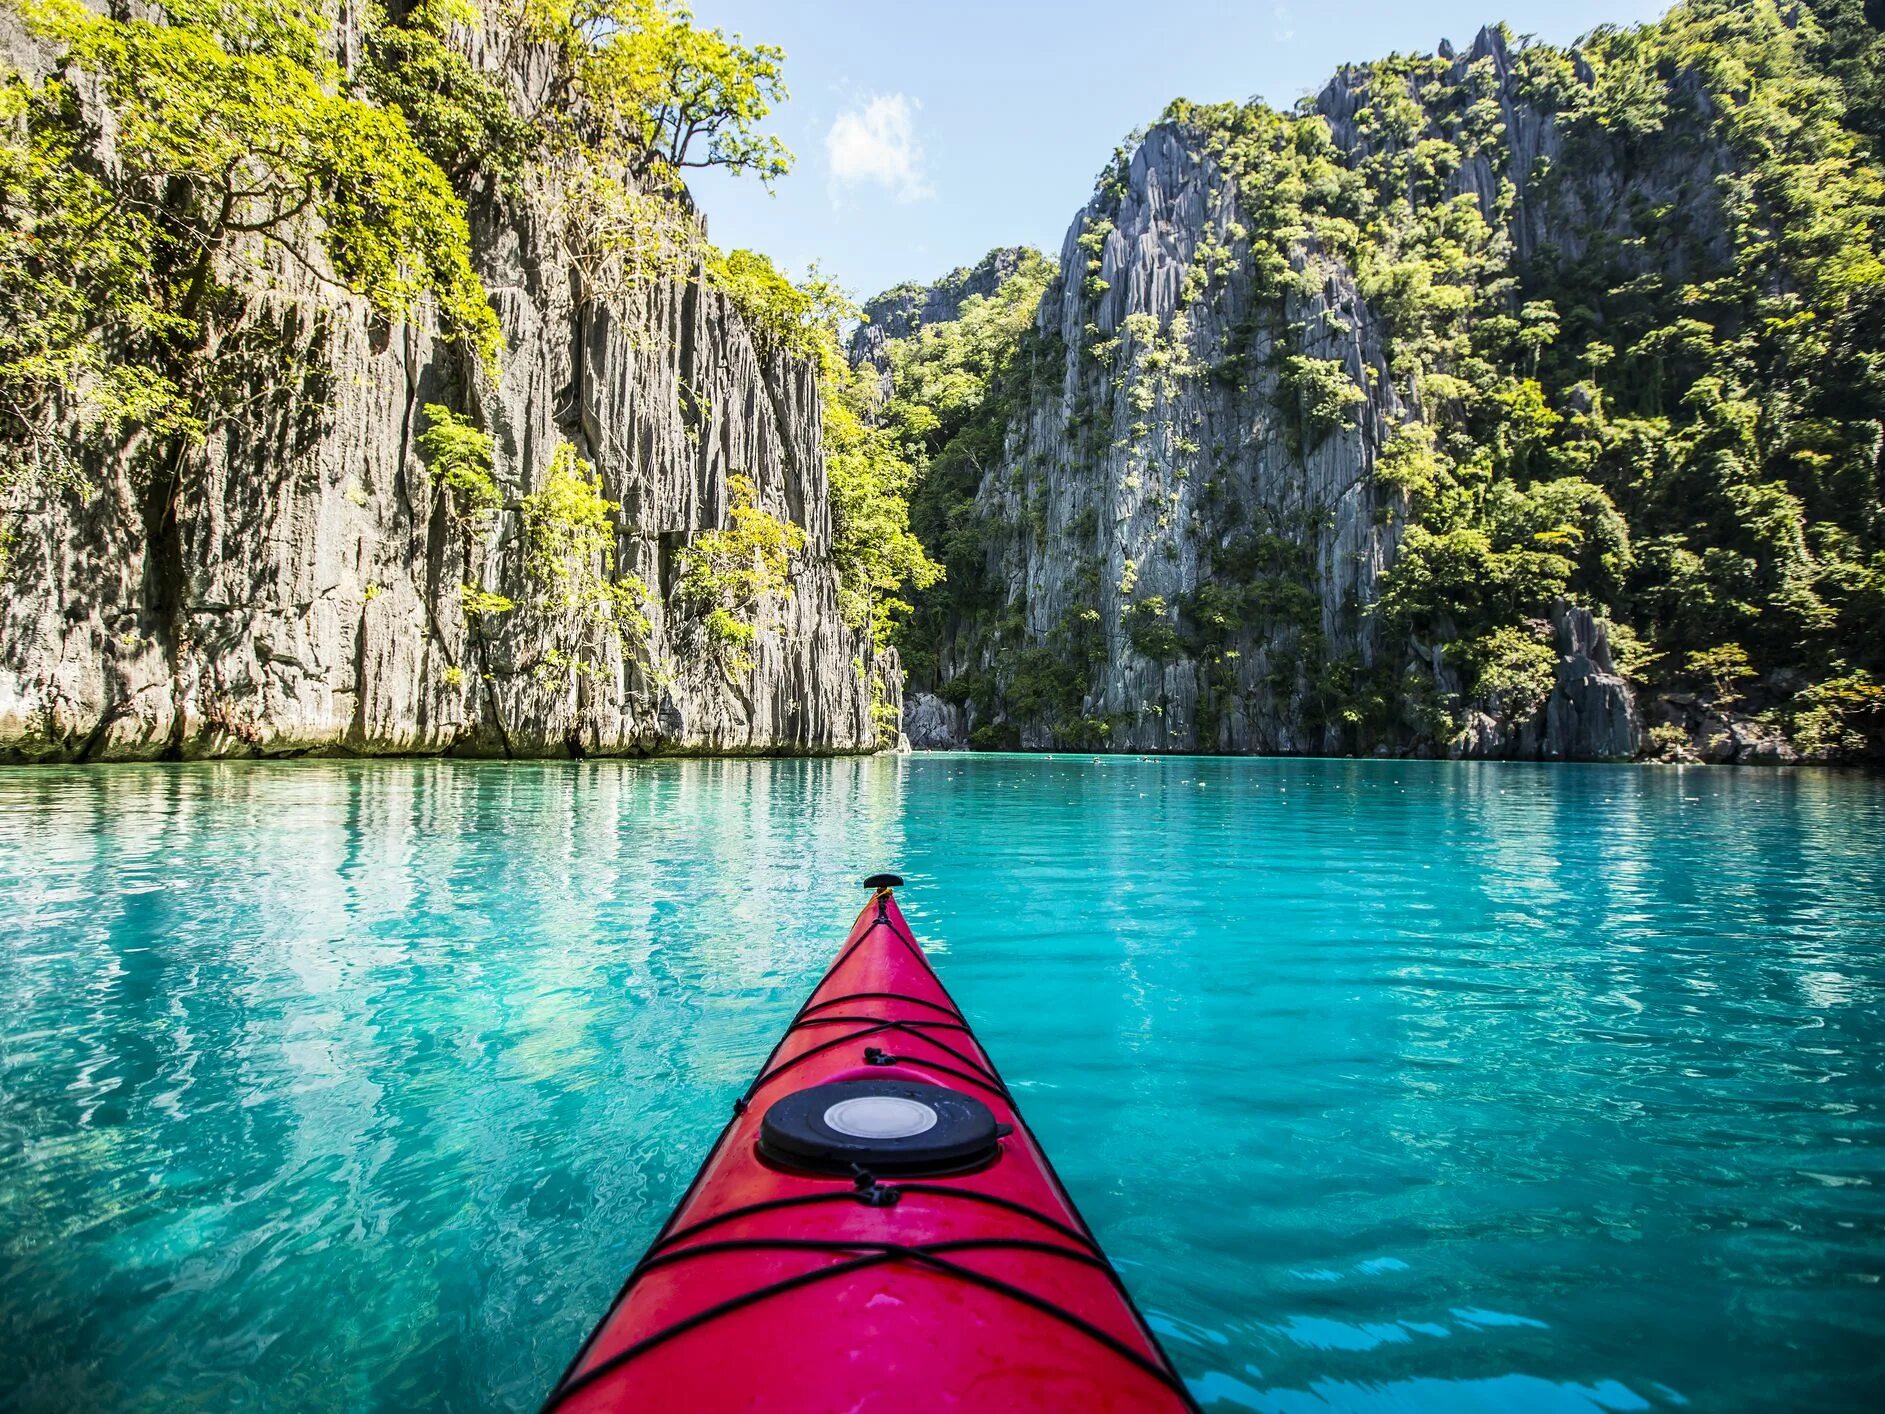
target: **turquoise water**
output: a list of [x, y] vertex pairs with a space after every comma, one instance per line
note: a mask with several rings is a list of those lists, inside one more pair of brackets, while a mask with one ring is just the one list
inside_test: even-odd
[[924, 757], [832, 762], [235, 765], [0, 772], [0, 1403], [28, 1409], [522, 1409], [540, 1397], [684, 1185], [735, 1095], [832, 954], [872, 868], [901, 867], [906, 909], [1199, 1398], [1218, 1410], [1860, 1409], [1885, 1379], [1885, 784], [1823, 773], [1407, 763]]

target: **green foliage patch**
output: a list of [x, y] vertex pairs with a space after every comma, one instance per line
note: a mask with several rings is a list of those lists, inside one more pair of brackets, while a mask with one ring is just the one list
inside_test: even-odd
[[748, 477], [729, 477], [727, 527], [696, 534], [681, 555], [680, 601], [696, 618], [711, 654], [730, 675], [748, 672], [752, 666], [751, 651], [757, 631], [754, 615], [766, 601], [788, 595], [791, 559], [805, 548], [805, 532], [755, 504], [756, 488]]

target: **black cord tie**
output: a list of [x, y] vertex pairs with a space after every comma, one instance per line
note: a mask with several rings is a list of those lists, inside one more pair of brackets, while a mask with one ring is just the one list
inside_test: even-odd
[[848, 993], [818, 1001], [807, 1002], [794, 1019], [792, 1025], [799, 1025], [814, 1013], [845, 1002], [876, 999], [895, 1000], [921, 1006], [941, 1013], [955, 1022], [961, 1023], [965, 1020], [958, 1011], [931, 1000], [900, 992], [882, 991], [867, 991]]
[[923, 1030], [919, 1024], [890, 1018], [862, 1016], [821, 1018], [805, 1025], [844, 1022], [864, 1023], [857, 1029], [821, 1042], [786, 1060], [771, 1064], [749, 1086], [745, 1096], [749, 1102], [766, 1086], [787, 1072], [835, 1048], [887, 1032], [898, 1031], [914, 1036], [960, 1063], [961, 1068], [923, 1057], [899, 1055], [895, 1059], [960, 1079], [1012, 1103], [1012, 1098], [997, 1074], [988, 1066]]
[[858, 1201], [871, 1208], [888, 1208], [900, 1201], [902, 1194], [898, 1188], [879, 1185], [872, 1171], [854, 1165], [855, 1176], [852, 1195]]

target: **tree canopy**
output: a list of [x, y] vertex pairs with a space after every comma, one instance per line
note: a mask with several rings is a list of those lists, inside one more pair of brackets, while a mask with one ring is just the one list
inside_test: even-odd
[[[59, 60], [50, 78], [0, 73], [0, 459], [10, 496], [75, 469], [88, 451], [128, 453], [147, 470], [184, 464], [181, 448], [242, 411], [258, 373], [295, 377], [302, 343], [281, 321], [316, 327], [329, 312], [322, 300], [288, 316], [280, 271], [362, 297], [378, 317], [397, 321], [430, 309], [443, 335], [463, 349], [471, 376], [496, 372], [502, 339], [472, 251], [465, 198], [478, 181], [516, 184], [537, 168], [608, 187], [607, 212], [633, 214], [637, 227], [688, 228], [680, 173], [707, 164], [772, 178], [787, 169], [789, 153], [758, 126], [783, 95], [780, 52], [696, 27], [684, 7], [655, 0], [423, 0], [397, 19], [371, 7], [362, 52], [337, 43], [324, 0], [167, 0], [127, 18], [67, 0], [4, 0]], [[479, 33], [501, 49], [550, 61], [491, 66], [471, 58]], [[97, 79], [111, 118], [91, 108], [70, 75]]]

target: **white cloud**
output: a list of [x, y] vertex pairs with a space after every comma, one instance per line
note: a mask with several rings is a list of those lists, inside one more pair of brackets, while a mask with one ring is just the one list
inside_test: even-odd
[[924, 169], [924, 153], [915, 132], [915, 114], [920, 104], [900, 93], [872, 96], [860, 107], [844, 111], [836, 118], [826, 136], [825, 145], [834, 197], [843, 189], [872, 184], [883, 187], [904, 203], [919, 201], [936, 195]]
[[1296, 33], [1293, 13], [1288, 4], [1279, 1], [1273, 7], [1272, 12], [1274, 20], [1273, 41], [1279, 44], [1287, 44], [1293, 41]]

